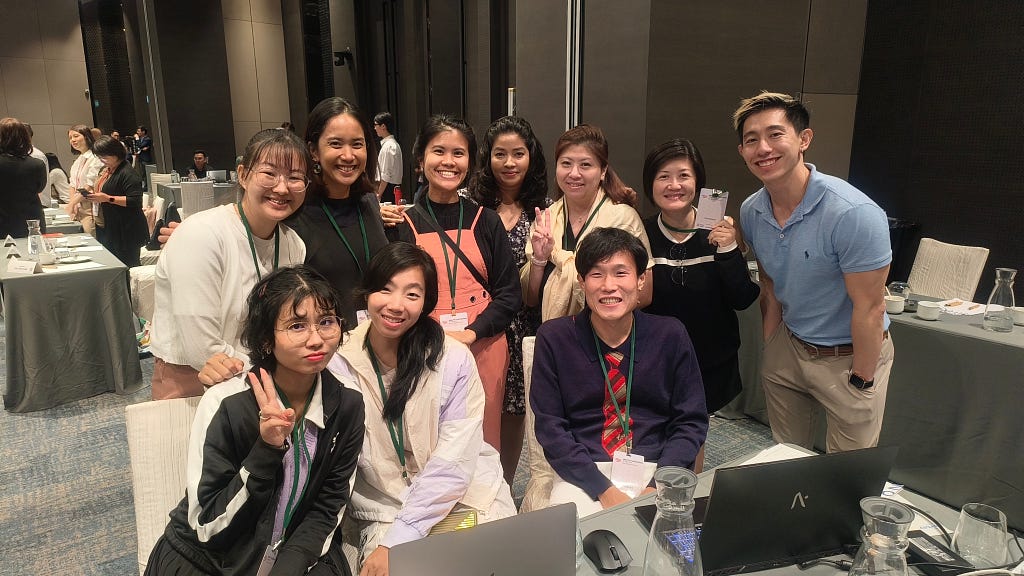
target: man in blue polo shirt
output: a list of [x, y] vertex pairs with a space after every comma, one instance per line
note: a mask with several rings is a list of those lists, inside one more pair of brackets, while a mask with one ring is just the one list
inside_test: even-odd
[[742, 203], [741, 226], [759, 261], [762, 284], [761, 304], [765, 342], [762, 377], [774, 440], [812, 447], [815, 428], [815, 408], [822, 405], [827, 416], [827, 451], [832, 452], [874, 446], [878, 440], [894, 351], [884, 307], [884, 283], [892, 257], [885, 212], [862, 192], [841, 179], [820, 173], [802, 158], [813, 137], [806, 108], [795, 97], [765, 92], [741, 102], [732, 119], [740, 140], [738, 149], [748, 168], [765, 186]]

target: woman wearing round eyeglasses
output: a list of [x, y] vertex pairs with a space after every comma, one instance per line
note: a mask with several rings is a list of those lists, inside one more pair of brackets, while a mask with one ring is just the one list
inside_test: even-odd
[[307, 170], [311, 162], [306, 144], [289, 131], [270, 129], [258, 133], [249, 141], [238, 169], [242, 198], [238, 204], [223, 205], [190, 216], [175, 231], [162, 251], [156, 270], [155, 314], [151, 329], [151, 349], [155, 358], [152, 386], [154, 399], [194, 396], [204, 393], [197, 374], [209, 358], [218, 353], [241, 359], [243, 365], [249, 365], [248, 351], [241, 341], [244, 298], [258, 281], [277, 268], [303, 263], [305, 255], [304, 243], [294, 231], [280, 223], [302, 205], [308, 183]]
[[712, 414], [726, 405], [739, 393], [741, 386], [738, 364], [739, 328], [735, 311], [745, 309], [757, 299], [760, 287], [750, 280], [745, 260], [738, 246], [738, 232], [731, 218], [727, 217], [710, 230], [696, 228], [696, 195], [705, 185], [705, 169], [699, 150], [687, 139], [674, 139], [658, 146], [647, 155], [643, 170], [644, 193], [661, 211], [644, 222], [653, 258], [653, 300], [646, 312], [677, 317], [683, 322], [693, 343], [702, 375], [708, 412]]

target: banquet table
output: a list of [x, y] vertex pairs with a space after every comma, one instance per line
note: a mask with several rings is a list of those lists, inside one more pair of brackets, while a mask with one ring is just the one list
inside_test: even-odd
[[[884, 418], [879, 444], [901, 446], [890, 478], [920, 493], [954, 507], [976, 500], [1003, 509], [1019, 529], [1024, 529], [1024, 329], [1016, 325], [1010, 334], [983, 330], [982, 315], [958, 316], [943, 313], [937, 321], [924, 321], [909, 312], [891, 316], [890, 333], [896, 350], [890, 378]], [[768, 423], [760, 377], [762, 339], [760, 314], [756, 305], [739, 313], [742, 344], [740, 359], [744, 390], [728, 408], [725, 415], [740, 412]], [[817, 446], [824, 447], [821, 434]]]
[[[83, 229], [80, 222], [64, 218], [66, 214], [63, 209], [55, 208], [44, 208], [44, 213], [46, 220], [46, 234], [53, 234], [57, 233], [64, 234], [73, 234], [82, 233]], [[61, 219], [55, 220], [57, 215], [61, 215]]]
[[[0, 269], [0, 288], [3, 294], [6, 337], [6, 387], [4, 393], [5, 408], [12, 412], [32, 412], [111, 391], [120, 394], [133, 393], [143, 386], [128, 286], [127, 269], [117, 258], [90, 237], [81, 234], [68, 240], [82, 239], [87, 245], [74, 249], [77, 255], [90, 258], [86, 263], [45, 265], [42, 273], [24, 274], [9, 272], [5, 262]], [[26, 239], [16, 239], [16, 245], [22, 255], [28, 255]]]

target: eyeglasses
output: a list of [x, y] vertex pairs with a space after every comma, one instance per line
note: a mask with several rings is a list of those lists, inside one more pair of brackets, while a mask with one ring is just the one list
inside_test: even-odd
[[324, 316], [314, 324], [302, 321], [296, 321], [289, 324], [284, 329], [275, 329], [279, 332], [285, 332], [293, 343], [298, 344], [302, 344], [306, 342], [311, 331], [311, 328], [317, 332], [321, 338], [326, 339], [334, 338], [340, 334], [342, 326], [340, 317], [335, 316]]
[[[676, 261], [682, 262], [686, 257], [686, 248], [685, 243], [677, 243], [672, 246], [669, 252], [670, 259]], [[685, 273], [686, 269], [684, 265], [681, 264], [672, 269], [671, 274], [671, 280], [676, 284], [680, 286], [685, 286]]]
[[305, 190], [308, 186], [308, 181], [304, 176], [282, 175], [267, 171], [259, 171], [255, 173], [255, 181], [257, 185], [268, 190], [276, 187], [279, 182], [283, 179], [288, 190], [292, 192], [300, 192]]

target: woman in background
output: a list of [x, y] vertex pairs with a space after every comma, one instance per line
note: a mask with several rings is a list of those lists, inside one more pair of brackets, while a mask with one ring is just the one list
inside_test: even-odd
[[103, 166], [102, 162], [93, 154], [92, 150], [95, 140], [89, 127], [80, 124], [72, 127], [68, 133], [69, 141], [74, 153], [78, 156], [70, 169], [69, 176], [70, 199], [65, 209], [72, 219], [81, 222], [84, 231], [92, 236], [96, 237], [96, 217], [99, 211], [87, 197], [93, 192], [95, 183]]
[[39, 191], [45, 187], [47, 176], [46, 166], [31, 156], [32, 146], [29, 128], [17, 118], [0, 118], [0, 180], [3, 190], [0, 200], [0, 240], [9, 236], [22, 238], [28, 236], [28, 228], [26, 220], [39, 220], [41, 231], [45, 231], [45, 220], [43, 210], [39, 200]]
[[[507, 234], [517, 270], [527, 262], [525, 249], [529, 241], [529, 231], [538, 209], [543, 210], [548, 206], [546, 163], [541, 145], [528, 122], [520, 117], [507, 116], [493, 122], [484, 136], [479, 156], [479, 168], [469, 185], [470, 196], [481, 206], [495, 210], [500, 218]], [[525, 392], [522, 341], [524, 337], [533, 336], [540, 323], [539, 309], [523, 307], [515, 316], [506, 331], [510, 358], [506, 381], [501, 426], [501, 458], [506, 481], [511, 484], [516, 472], [523, 444], [525, 408]]]
[[128, 267], [140, 266], [140, 250], [148, 238], [148, 229], [142, 209], [143, 183], [138, 173], [126, 162], [127, 152], [120, 142], [108, 136], [100, 136], [93, 146], [93, 152], [105, 166], [105, 170], [97, 180], [94, 193], [90, 195], [90, 200], [99, 206], [103, 216], [103, 225], [97, 227], [97, 238], [112, 254]]
[[48, 183], [47, 190], [49, 190], [50, 198], [58, 201], [59, 204], [66, 204], [70, 201], [69, 184], [69, 180], [68, 176], [63, 169], [57, 156], [51, 152], [45, 153], [48, 164]]

